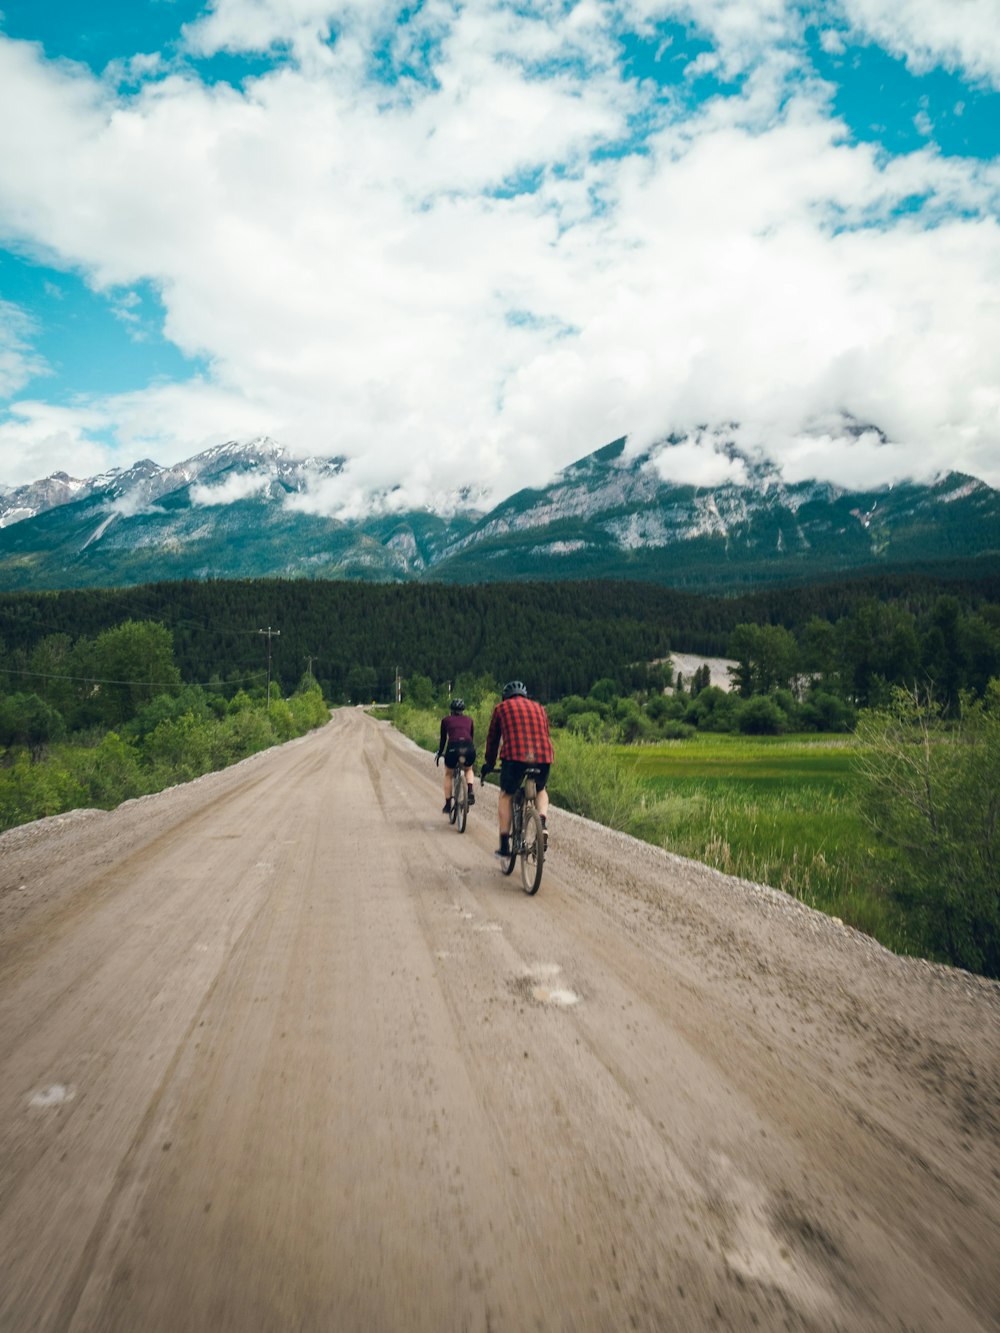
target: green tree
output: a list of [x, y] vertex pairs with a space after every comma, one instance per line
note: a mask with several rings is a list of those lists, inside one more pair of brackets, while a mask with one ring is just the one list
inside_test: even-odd
[[129, 620], [98, 635], [93, 644], [93, 682], [91, 689], [96, 719], [106, 725], [115, 726], [133, 717], [142, 705], [164, 691], [164, 687], [180, 686], [181, 677], [174, 660], [172, 634], [159, 622]]
[[414, 673], [403, 681], [403, 697], [416, 708], [433, 708], [435, 700], [435, 693], [433, 683], [429, 677], [418, 673]]
[[591, 687], [589, 694], [590, 699], [606, 704], [613, 704], [621, 693], [621, 688], [617, 681], [608, 677], [604, 677], [596, 681]]
[[29, 749], [32, 760], [37, 761], [46, 745], [52, 741], [61, 739], [65, 732], [64, 721], [60, 713], [34, 693], [0, 696], [0, 747], [24, 746]]
[[377, 688], [378, 674], [375, 668], [365, 665], [356, 665], [351, 667], [347, 675], [346, 688], [350, 703], [370, 703], [374, 697]]
[[737, 692], [744, 698], [759, 694], [766, 694], [777, 688], [789, 688], [798, 670], [799, 652], [797, 641], [790, 631], [781, 626], [744, 623], [735, 627], [729, 645], [729, 657], [736, 659], [736, 666], [730, 669]]

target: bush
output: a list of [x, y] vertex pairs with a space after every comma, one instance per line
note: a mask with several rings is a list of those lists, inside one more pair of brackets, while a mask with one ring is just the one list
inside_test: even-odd
[[145, 738], [141, 747], [144, 758], [160, 779], [158, 785], [170, 785], [200, 776], [212, 767], [212, 727], [198, 720], [189, 712], [180, 717], [163, 719]]
[[81, 803], [101, 808], [111, 808], [126, 800], [139, 796], [152, 788], [144, 772], [136, 748], [113, 731], [107, 733], [96, 747], [75, 748], [67, 752], [66, 759], [84, 794]]
[[21, 750], [12, 755], [10, 766], [0, 770], [0, 830], [87, 804], [85, 790], [75, 775], [64, 766], [52, 760], [36, 763], [32, 762], [26, 750]]
[[786, 728], [786, 716], [773, 699], [766, 696], [758, 695], [743, 701], [736, 710], [735, 717], [738, 729], [742, 733], [751, 735], [778, 734]]
[[950, 726], [943, 720], [941, 706], [897, 688], [888, 707], [862, 716], [858, 729], [857, 769], [865, 818], [899, 855], [904, 879], [900, 894], [913, 907], [923, 928], [927, 951], [950, 962], [993, 977], [1000, 977], [1000, 680], [990, 680], [983, 700], [963, 699], [959, 723]]
[[572, 714], [567, 720], [566, 731], [572, 734], [594, 740], [601, 738], [604, 734], [604, 722], [599, 712], [586, 711]]
[[702, 730], [716, 732], [726, 732], [734, 730], [738, 704], [734, 696], [718, 687], [709, 685], [701, 689], [697, 696], [688, 704], [684, 713], [684, 721]]
[[696, 728], [679, 720], [667, 718], [660, 723], [658, 729], [659, 738], [666, 740], [687, 739], [696, 734]]
[[854, 729], [857, 719], [856, 710], [845, 700], [831, 693], [820, 690], [814, 690], [800, 707], [799, 715], [803, 729], [824, 732], [847, 732]]

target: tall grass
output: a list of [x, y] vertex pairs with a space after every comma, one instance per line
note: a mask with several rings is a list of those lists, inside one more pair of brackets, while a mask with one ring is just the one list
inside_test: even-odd
[[783, 890], [812, 907], [845, 921], [898, 951], [913, 952], [918, 945], [892, 893], [897, 870], [887, 849], [874, 844], [852, 794], [838, 794], [818, 785], [789, 786], [786, 790], [749, 790], [737, 781], [730, 790], [720, 790], [717, 784], [688, 784], [668, 794], [646, 789], [628, 829], [632, 834], [730, 874]]

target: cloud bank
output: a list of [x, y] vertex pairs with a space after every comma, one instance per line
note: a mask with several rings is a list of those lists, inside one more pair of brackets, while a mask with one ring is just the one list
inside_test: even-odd
[[[306, 502], [335, 513], [361, 510], [372, 491], [390, 491], [399, 505], [441, 502], [469, 484], [498, 499], [625, 433], [635, 447], [709, 423], [738, 422], [743, 437], [796, 473], [812, 465], [847, 486], [958, 467], [1000, 486], [1000, 162], [944, 157], [931, 146], [898, 157], [853, 139], [804, 56], [805, 31], [822, 13], [827, 42], [876, 41], [921, 69], [935, 62], [1000, 86], [1000, 47], [987, 0], [849, 0], [815, 11], [778, 0], [543, 2], [527, 10], [488, 0], [473, 7], [431, 0], [401, 21], [399, 5], [365, 0], [219, 0], [182, 34], [188, 57], [270, 53], [271, 65], [238, 86], [206, 83], [186, 59], [133, 59], [127, 86], [0, 36], [0, 236], [55, 266], [78, 271], [126, 312], [132, 285], [151, 282], [163, 300], [165, 337], [208, 367], [197, 379], [56, 407], [15, 398], [0, 431], [0, 481], [17, 482], [57, 465], [85, 472], [92, 457], [127, 463], [144, 454], [169, 464], [221, 439], [267, 433], [301, 454], [347, 454], [351, 465]], [[654, 33], [665, 20], [696, 24], [709, 49], [662, 87], [622, 62], [621, 33]], [[34, 372], [30, 325], [0, 306], [0, 391], [14, 397]], [[889, 438], [863, 447], [828, 421], [870, 422]]]

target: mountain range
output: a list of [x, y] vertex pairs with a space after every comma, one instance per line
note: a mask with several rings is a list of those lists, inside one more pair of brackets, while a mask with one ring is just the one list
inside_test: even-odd
[[0, 493], [0, 588], [23, 589], [116, 586], [185, 578], [292, 577], [385, 580], [436, 579], [467, 583], [517, 579], [635, 578], [697, 589], [723, 590], [771, 581], [811, 581], [851, 570], [933, 565], [1000, 553], [1000, 493], [976, 478], [952, 472], [929, 483], [909, 482], [854, 492], [821, 480], [786, 483], [776, 465], [741, 454], [731, 442], [715, 445], [733, 464], [731, 479], [711, 487], [670, 481], [672, 438], [637, 453], [618, 440], [564, 468], [547, 486], [522, 489], [485, 513], [466, 492], [447, 497], [440, 510], [397, 508], [393, 491], [375, 497], [362, 517], [328, 517], [316, 511], [316, 493], [345, 470], [343, 457], [297, 458], [268, 438], [218, 445], [170, 468], [145, 460], [83, 480], [62, 473]]

